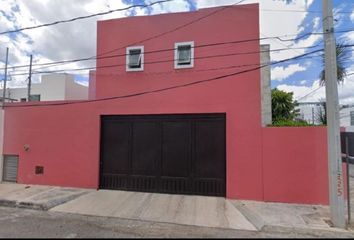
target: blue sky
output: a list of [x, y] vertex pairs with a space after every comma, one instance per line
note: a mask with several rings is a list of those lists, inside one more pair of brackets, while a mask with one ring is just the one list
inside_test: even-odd
[[[46, 62], [86, 57], [95, 55], [96, 37], [96, 20], [120, 17], [126, 17], [134, 15], [148, 15], [172, 12], [191, 11], [206, 7], [234, 4], [240, 0], [175, 0], [170, 3], [155, 5], [147, 9], [139, 9], [111, 14], [100, 18], [95, 18], [75, 22], [75, 24], [65, 24], [7, 35], [0, 35], [0, 67], [2, 69], [6, 47], [10, 47], [10, 65], [28, 64], [28, 55], [33, 54], [35, 63]], [[33, 0], [0, 0], [0, 31], [40, 24], [124, 7], [134, 4], [152, 3], [152, 0], [70, 0], [53, 1]], [[305, 33], [322, 31], [322, 22], [321, 17], [322, 5], [320, 0], [295, 0], [291, 1], [271, 0], [246, 0], [242, 3], [260, 2], [260, 37], [282, 36], [283, 39], [292, 39]], [[295, 98], [300, 98], [318, 87], [319, 74], [322, 68], [322, 56], [315, 56], [311, 58], [301, 59], [273, 66], [272, 71], [272, 86], [287, 91], [293, 91]], [[354, 1], [342, 0], [334, 0], [335, 24], [335, 30], [354, 29]], [[274, 39], [261, 42], [272, 45], [270, 49], [307, 47], [319, 44], [318, 48], [323, 48], [321, 35], [312, 35], [297, 41], [282, 42]], [[344, 85], [339, 88], [341, 103], [354, 103], [354, 77], [353, 75], [346, 80]], [[298, 49], [271, 53], [272, 62], [300, 55], [312, 50]], [[95, 66], [95, 61], [78, 63], [55, 67], [46, 70], [56, 70], [62, 68], [77, 68]], [[339, 41], [343, 41], [348, 44], [354, 44], [354, 31], [335, 35]], [[324, 97], [324, 89], [322, 88], [307, 97], [302, 101], [316, 101]], [[22, 76], [13, 76], [10, 85], [14, 87], [23, 86], [26, 82], [26, 78]], [[353, 49], [349, 49], [352, 57], [346, 61], [348, 72], [354, 72]], [[88, 71], [84, 72], [69, 72], [77, 75], [77, 80], [81, 82], [87, 81]], [[27, 69], [9, 69], [11, 75], [25, 73]], [[39, 81], [39, 76], [35, 75], [35, 80]], [[0, 73], [0, 78], [4, 77]]]

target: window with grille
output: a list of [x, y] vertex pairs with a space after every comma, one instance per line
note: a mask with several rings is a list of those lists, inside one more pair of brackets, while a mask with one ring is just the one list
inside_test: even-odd
[[136, 47], [128, 47], [126, 53], [126, 71], [141, 71], [143, 70], [144, 60], [144, 51], [143, 46], [138, 46]]
[[175, 43], [175, 67], [176, 69], [181, 68], [190, 68], [194, 66], [194, 42], [183, 42], [179, 43]]
[[350, 118], [351, 126], [354, 126], [354, 111], [351, 111], [350, 114]]

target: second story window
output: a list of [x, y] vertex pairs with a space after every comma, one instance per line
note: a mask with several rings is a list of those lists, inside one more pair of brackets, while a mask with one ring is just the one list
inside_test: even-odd
[[183, 68], [192, 68], [194, 65], [194, 42], [183, 42], [179, 43], [175, 43], [175, 67], [176, 69]]
[[128, 47], [126, 51], [126, 71], [143, 71], [144, 67], [144, 50], [143, 46], [137, 46], [133, 47]]
[[351, 111], [350, 114], [350, 118], [351, 126], [354, 126], [354, 111]]

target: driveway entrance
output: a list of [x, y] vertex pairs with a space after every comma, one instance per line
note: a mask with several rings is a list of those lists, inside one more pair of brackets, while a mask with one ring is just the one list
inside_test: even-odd
[[100, 189], [109, 189], [163, 193], [220, 196], [226, 196], [226, 151], [225, 114], [180, 114], [176, 115], [142, 115], [120, 116], [103, 116], [101, 123], [101, 150]]
[[221, 197], [215, 197], [180, 195], [118, 191], [101, 190], [89, 193], [69, 202], [51, 209], [51, 211], [64, 212], [68, 213], [120, 218], [149, 221], [208, 227], [248, 230], [257, 230], [241, 213], [233, 204], [231, 201]]

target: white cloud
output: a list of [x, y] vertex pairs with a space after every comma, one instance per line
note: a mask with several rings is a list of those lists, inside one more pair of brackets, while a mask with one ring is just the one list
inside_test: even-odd
[[316, 29], [318, 29], [320, 25], [321, 21], [321, 18], [319, 17], [315, 17], [313, 20], [313, 27]]
[[[294, 97], [297, 101], [300, 97], [301, 99], [298, 101], [307, 102], [315, 102], [325, 98], [325, 87], [319, 88], [319, 80], [316, 80], [311, 87], [303, 86], [291, 85], [285, 84], [277, 86], [278, 89], [285, 91], [294, 93]], [[338, 86], [338, 90], [339, 100], [340, 104], [354, 104], [354, 94], [353, 96], [354, 88], [354, 75], [346, 77], [344, 84]], [[347, 71], [352, 73], [354, 70], [354, 65]]]
[[276, 67], [272, 68], [272, 80], [278, 81], [282, 81], [289, 77], [298, 72], [301, 72], [306, 70], [306, 68], [298, 64], [292, 64], [285, 67]]
[[[147, 8], [135, 8], [127, 11], [119, 11], [106, 15], [79, 20], [72, 23], [65, 23], [52, 26], [23, 31], [22, 34], [17, 34], [15, 38], [8, 35], [0, 35], [0, 66], [3, 66], [5, 55], [5, 48], [9, 46], [10, 50], [9, 60], [11, 65], [29, 65], [29, 54], [34, 54], [33, 64], [70, 59], [86, 58], [96, 55], [96, 32], [97, 20], [102, 20], [125, 17], [132, 13], [136, 15], [148, 15]], [[59, 1], [39, 0], [29, 0], [25, 1], [11, 0], [0, 0], [0, 31], [4, 31], [12, 29], [21, 28], [74, 18], [74, 17], [83, 16], [106, 11], [125, 8], [132, 5], [125, 4], [122, 0], [63, 0]], [[185, 0], [179, 0], [168, 3], [156, 4], [149, 8], [152, 14], [181, 11], [189, 11], [189, 3]], [[72, 69], [86, 67], [92, 67], [96, 65], [96, 61], [86, 61], [61, 65], [55, 67], [39, 69], [42, 71], [53, 71], [63, 69]], [[21, 76], [12, 76], [13, 81], [8, 86], [24, 86], [27, 75]], [[10, 68], [9, 73], [13, 75], [18, 74], [27, 73], [28, 69], [22, 68], [15, 71]], [[79, 71], [74, 73], [87, 75], [88, 71]], [[39, 75], [33, 75], [35, 81], [39, 81]], [[156, 1], [146, 0], [146, 5]], [[8, 16], [3, 16], [4, 12]]]
[[354, 22], [354, 10], [350, 16], [351, 21]]
[[[10, 65], [29, 65], [29, 55], [34, 54], [33, 64], [70, 59], [84, 58], [96, 55], [96, 24], [97, 20], [112, 18], [125, 17], [128, 11], [121, 11], [98, 17], [75, 21], [75, 23], [66, 23], [25, 31], [15, 37], [8, 38], [11, 35], [0, 35], [0, 63], [5, 57], [5, 47], [10, 47], [10, 52], [9, 57]], [[5, 31], [11, 29], [21, 28], [58, 21], [110, 10], [124, 8], [128, 6], [120, 0], [77, 0], [75, 1], [67, 0], [56, 1], [42, 0], [20, 1], [14, 0], [0, 0], [0, 31]], [[73, 63], [45, 69], [41, 69], [41, 71], [87, 67], [96, 66], [95, 61], [83, 62]], [[27, 76], [13, 76], [9, 86], [23, 86]], [[9, 72], [10, 76], [21, 73], [26, 73], [29, 69], [23, 68], [14, 71], [10, 67]], [[39, 81], [39, 75], [33, 74], [34, 81]], [[83, 72], [76, 73], [88, 75], [88, 71]], [[6, 12], [6, 16], [1, 16], [1, 11]]]
[[[302, 30], [304, 30], [303, 26], [301, 25], [308, 13], [306, 12], [290, 12], [287, 10], [306, 10], [315, 0], [297, 0], [287, 4], [286, 1], [278, 0], [247, 0], [241, 3], [243, 4], [250, 3], [260, 3], [260, 27], [261, 37], [267, 37], [282, 36], [282, 39], [293, 39]], [[322, 38], [320, 35], [311, 35], [302, 39], [297, 42], [292, 41], [284, 42], [275, 39], [263, 40], [262, 43], [271, 45], [271, 50], [287, 47], [292, 48], [298, 48], [311, 46], [317, 42]], [[303, 54], [307, 51], [304, 49], [295, 50], [271, 52], [271, 60], [276, 61], [292, 57]], [[196, 1], [198, 8], [202, 8], [216, 6], [235, 4], [238, 1], [230, 0], [198, 0]], [[316, 25], [316, 20], [311, 24]], [[271, 10], [273, 11], [266, 11]]]
[[279, 89], [288, 92], [293, 92], [294, 94], [294, 99], [297, 100], [304, 102], [314, 101], [318, 101], [320, 99], [325, 97], [324, 92], [325, 88], [319, 88], [319, 80], [315, 80], [312, 86], [303, 86], [293, 85], [283, 84], [276, 87]]
[[181, 12], [188, 11], [190, 6], [187, 0], [178, 0], [180, 1], [165, 2], [167, 3], [153, 5], [151, 13], [153, 14], [157, 14], [173, 12]]

